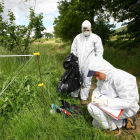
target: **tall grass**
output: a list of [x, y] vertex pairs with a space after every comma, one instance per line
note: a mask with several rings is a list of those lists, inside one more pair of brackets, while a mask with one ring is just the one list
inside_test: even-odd
[[[70, 52], [70, 45], [60, 46], [54, 46], [53, 44], [32, 45], [29, 52], [32, 54], [38, 51], [40, 52], [39, 58], [42, 77], [42, 82], [44, 83], [45, 107], [43, 103], [42, 93], [41, 88], [37, 86], [40, 82], [40, 80], [38, 67], [36, 55], [17, 77], [8, 89], [3, 93], [1, 97], [3, 109], [1, 109], [0, 126], [0, 139], [5, 140], [54, 140], [103, 140], [112, 140], [115, 138], [112, 136], [108, 136], [101, 131], [92, 127], [92, 118], [87, 111], [86, 107], [82, 107], [85, 113], [85, 119], [81, 116], [74, 118], [73, 116], [69, 117], [55, 113], [54, 115], [50, 114], [51, 104], [55, 104], [61, 106], [60, 100], [63, 99], [72, 104], [75, 104], [81, 107], [79, 104], [79, 100], [77, 101], [70, 97], [70, 95], [57, 93], [56, 91], [60, 78], [64, 72], [62, 65], [64, 59]], [[132, 57], [129, 62], [129, 58], [123, 54], [123, 56], [119, 55], [120, 53], [110, 49], [105, 48], [104, 58], [111, 62], [115, 66], [127, 70], [131, 69], [137, 65], [139, 66], [136, 61], [137, 57]], [[7, 81], [7, 79], [11, 80], [14, 75], [21, 67], [25, 63], [15, 58], [5, 60], [0, 58], [2, 60], [0, 69], [1, 73], [0, 75], [2, 79], [0, 79], [1, 82]], [[121, 66], [125, 64], [126, 58], [128, 60], [125, 66]], [[4, 84], [5, 83], [1, 83], [1, 89]], [[137, 73], [134, 69], [134, 71], [137, 76]], [[13, 75], [9, 74], [13, 72]], [[123, 139], [122, 137], [119, 139]], [[121, 58], [122, 60], [118, 59]]]
[[[36, 101], [29, 110], [29, 107], [22, 109], [19, 113], [9, 120], [9, 123], [5, 124], [3, 127], [3, 133], [1, 133], [1, 138], [4, 139], [20, 139], [39, 140], [37, 139], [44, 140], [67, 140], [65, 139], [75, 140], [82, 139], [91, 140], [92, 136], [95, 139], [103, 139], [103, 140], [107, 139], [101, 131], [96, 129], [87, 123], [85, 119], [81, 117], [76, 118], [70, 117], [72, 118], [65, 118], [65, 116], [58, 114], [51, 115], [49, 112], [50, 108], [51, 107], [47, 104], [45, 107], [45, 111], [44, 112], [44, 107], [40, 104], [42, 103]], [[107, 138], [110, 139], [112, 138]]]
[[124, 50], [120, 50], [109, 47], [105, 47], [104, 50], [104, 59], [106, 59], [108, 61], [114, 66], [119, 69], [121, 69], [132, 74], [133, 75], [138, 77], [139, 79], [140, 75], [140, 53], [138, 53], [134, 55], [134, 54], [132, 55], [131, 53]]

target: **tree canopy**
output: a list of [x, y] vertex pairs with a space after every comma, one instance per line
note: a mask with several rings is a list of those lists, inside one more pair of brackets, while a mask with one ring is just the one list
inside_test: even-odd
[[44, 33], [45, 37], [49, 39], [53, 38], [54, 37], [52, 33]]
[[[78, 0], [72, 0], [70, 3], [66, 1], [63, 1], [59, 2], [58, 8], [59, 10], [60, 16], [57, 17], [59, 18], [55, 18], [54, 25], [54, 33], [56, 37], [60, 37], [62, 40], [67, 41], [72, 41], [77, 34], [81, 33], [81, 27], [82, 23], [84, 20], [88, 20], [91, 22], [92, 26], [92, 30], [93, 32], [101, 37], [104, 44], [109, 38], [109, 36], [113, 31], [114, 26], [110, 24], [109, 24], [108, 20], [109, 18], [109, 14], [107, 13], [105, 13], [105, 9], [102, 7], [105, 7], [106, 3], [105, 0], [82, 0], [76, 1]], [[107, 30], [106, 31], [106, 32], [103, 31]]]
[[43, 25], [42, 18], [43, 20], [43, 15], [42, 13], [38, 15], [35, 14], [33, 9], [30, 8], [29, 24], [26, 28], [25, 25], [16, 25], [15, 19], [16, 21], [15, 15], [9, 9], [8, 13], [8, 17], [10, 17], [6, 20], [3, 19], [2, 14], [4, 11], [4, 2], [0, 2], [0, 39], [1, 45], [9, 50], [14, 52], [18, 54], [23, 54], [28, 52], [29, 46], [33, 41], [31, 38], [31, 35], [34, 34], [35, 38], [36, 39], [40, 38], [43, 36], [42, 32], [45, 28]]
[[129, 40], [125, 42], [131, 41], [132, 47], [136, 47], [140, 49], [140, 0], [129, 0], [125, 1], [117, 0], [112, 0], [114, 1], [109, 0], [109, 4], [108, 4], [110, 12], [115, 19], [118, 19], [118, 22], [125, 22], [122, 24], [127, 26], [127, 30], [121, 33], [121, 34], [125, 34], [127, 38], [123, 38]]
[[117, 33], [118, 34], [122, 37], [118, 40], [123, 39], [124, 42], [126, 42], [126, 47], [129, 48], [129, 46], [132, 46], [140, 49], [140, 0], [129, 0], [125, 1], [119, 0], [71, 0], [71, 2], [67, 2], [66, 0], [64, 1], [60, 1], [58, 7], [60, 15], [56, 19], [55, 17], [54, 26], [54, 33], [56, 37], [60, 37], [62, 40], [67, 41], [72, 41], [77, 34], [81, 33], [81, 25], [83, 21], [87, 19], [91, 22], [92, 26], [92, 32], [100, 36], [103, 41], [103, 45], [105, 42], [109, 40], [109, 36], [113, 33], [114, 33], [114, 26], [111, 24], [109, 24], [110, 20], [109, 22], [110, 17], [112, 17], [118, 22], [122, 22], [124, 23], [122, 24], [127, 26], [127, 30]]

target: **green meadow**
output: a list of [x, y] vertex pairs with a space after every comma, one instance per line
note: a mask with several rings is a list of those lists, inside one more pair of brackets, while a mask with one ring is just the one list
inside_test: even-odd
[[[112, 140], [114, 139], [113, 135], [109, 136], [104, 132], [93, 127], [91, 123], [92, 123], [92, 119], [88, 112], [86, 107], [80, 107], [80, 99], [76, 100], [72, 98], [69, 94], [65, 94], [57, 93], [56, 90], [60, 79], [64, 72], [63, 65], [64, 58], [70, 53], [70, 49], [71, 45], [69, 44], [51, 42], [47, 41], [50, 43], [33, 43], [30, 47], [29, 54], [32, 54], [38, 52], [40, 53], [39, 58], [42, 81], [44, 85], [43, 87], [45, 102], [45, 106], [43, 103], [42, 89], [37, 85], [41, 83], [40, 82], [39, 68], [38, 65], [37, 56], [29, 57], [0, 57], [0, 92], [7, 88], [0, 97], [0, 136], [0, 140]], [[130, 52], [120, 50], [112, 48], [113, 47], [104, 46], [104, 58], [117, 68], [124, 70], [136, 76], [139, 89], [140, 93], [140, 53], [130, 54]], [[55, 104], [58, 106], [62, 106], [60, 100], [65, 99], [68, 103], [75, 104], [83, 110], [85, 114], [85, 118], [81, 116], [76, 117], [72, 116], [71, 117], [67, 117], [56, 112], [53, 116], [50, 112], [51, 104]], [[140, 134], [136, 132], [128, 132], [124, 131], [124, 135], [116, 139], [140, 139]], [[1, 47], [0, 48], [0, 55], [13, 55], [13, 53], [8, 51]], [[7, 86], [15, 76], [15, 78], [13, 81], [8, 87]], [[93, 77], [93, 82], [96, 82], [94, 78]], [[140, 111], [137, 113], [140, 114]], [[140, 119], [139, 117], [136, 119]]]

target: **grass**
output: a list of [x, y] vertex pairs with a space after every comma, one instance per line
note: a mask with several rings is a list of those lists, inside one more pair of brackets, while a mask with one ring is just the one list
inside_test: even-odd
[[125, 27], [122, 27], [118, 29], [114, 30], [117, 32], [120, 32], [124, 30], [127, 30], [127, 26], [123, 26]]
[[[100, 140], [114, 140], [113, 136], [108, 137], [100, 130], [94, 128], [91, 123], [92, 119], [87, 110], [86, 107], [82, 107], [82, 108], [85, 113], [85, 118], [80, 116], [76, 118], [72, 117], [65, 117], [65, 115], [61, 115], [57, 113], [53, 114], [55, 115], [50, 114], [51, 104], [55, 104], [61, 106], [60, 100], [63, 99], [72, 104], [75, 104], [81, 107], [78, 100], [77, 101], [72, 98], [67, 94], [61, 94], [56, 92], [59, 80], [64, 72], [62, 65], [64, 59], [70, 52], [70, 45], [62, 44], [63, 45], [58, 45], [54, 43], [46, 43], [42, 44], [33, 44], [30, 48], [29, 52], [32, 54], [38, 51], [40, 52], [40, 65], [43, 83], [44, 83], [45, 106], [44, 108], [41, 87], [37, 87], [40, 81], [37, 59], [35, 55], [27, 66], [23, 70], [17, 77], [13, 83], [8, 87], [6, 91], [2, 94], [0, 102], [1, 107], [0, 128], [0, 139], [5, 140], [44, 140], [89, 140], [93, 139]], [[125, 52], [120, 51], [110, 48], [105, 47], [104, 58], [114, 65], [114, 66], [132, 73], [139, 79], [139, 74], [140, 70], [138, 56], [129, 55]], [[28, 59], [23, 62], [20, 58], [13, 58], [7, 59], [0, 58], [0, 63], [1, 65], [0, 70], [1, 74], [0, 76], [1, 88], [9, 82], [12, 78], [20, 69], [26, 63]], [[0, 49], [1, 50], [0, 54], [12, 54], [1, 48]], [[133, 140], [135, 138], [139, 139], [139, 135], [131, 135]], [[123, 137], [118, 139], [124, 139]], [[139, 87], [140, 90], [140, 84]]]
[[111, 63], [114, 67], [121, 69], [129, 73], [130, 73], [135, 76], [139, 78], [140, 76], [140, 53], [138, 53], [135, 55], [130, 54], [130, 52], [128, 53], [127, 51], [115, 49], [110, 47], [108, 48], [109, 47], [105, 47], [104, 50], [104, 59], [105, 59]]

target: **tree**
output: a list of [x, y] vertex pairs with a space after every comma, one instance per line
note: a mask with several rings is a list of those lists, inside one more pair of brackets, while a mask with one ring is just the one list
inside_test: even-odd
[[95, 21], [94, 28], [94, 30], [96, 33], [97, 34], [102, 38], [103, 45], [104, 44], [108, 41], [110, 40], [110, 36], [112, 36], [115, 32], [114, 27], [116, 27], [112, 24], [109, 24], [109, 22], [105, 21], [104, 18], [100, 17], [96, 20], [98, 21]]
[[53, 34], [49, 33], [44, 33], [45, 37], [49, 39], [53, 38]]
[[30, 8], [30, 18], [29, 16], [30, 22], [28, 28], [29, 26], [29, 30], [30, 28], [33, 32], [34, 30], [34, 38], [37, 39], [41, 38], [43, 35], [42, 31], [43, 31], [47, 28], [44, 27], [42, 19], [43, 19], [43, 13], [41, 13], [38, 15], [35, 14], [33, 9]]
[[16, 25], [15, 21], [16, 19], [13, 13], [9, 9], [8, 14], [8, 19], [4, 21], [2, 17], [2, 13], [4, 12], [4, 2], [0, 2], [0, 37], [1, 45], [9, 50], [18, 54], [24, 54], [28, 52], [29, 46], [32, 43], [31, 34], [34, 32], [36, 39], [42, 37], [42, 33], [41, 32], [46, 28], [43, 26], [42, 17], [43, 19], [42, 13], [38, 15], [35, 14], [33, 9], [30, 9], [30, 14], [29, 19], [30, 21], [28, 26], [26, 27], [23, 25]]
[[[109, 31], [111, 27], [113, 28], [114, 26], [108, 24], [107, 20], [109, 20], [109, 16], [108, 13], [105, 13], [105, 8], [104, 8], [106, 4], [105, 0], [83, 0], [72, 0], [70, 3], [66, 1], [63, 1], [59, 2], [58, 8], [59, 10], [60, 16], [57, 17], [59, 18], [55, 18], [54, 25], [54, 33], [56, 37], [60, 37], [63, 41], [72, 41], [77, 34], [81, 33], [81, 25], [83, 21], [87, 19], [88, 20], [91, 22], [92, 26], [92, 31], [97, 34], [99, 33], [98, 29], [101, 29], [102, 31], [102, 26], [98, 25], [98, 23], [102, 23], [101, 22], [101, 18], [104, 23], [105, 21], [103, 29], [106, 25], [107, 26], [108, 32], [104, 32], [105, 35], [106, 33], [106, 36], [109, 36], [112, 31], [111, 32]], [[100, 34], [100, 36], [104, 41], [103, 43], [105, 43], [106, 39], [105, 38], [103, 39], [103, 37], [106, 37], [103, 34]], [[107, 37], [108, 38], [110, 37]]]
[[118, 20], [118, 22], [125, 22], [122, 24], [127, 26], [127, 31], [124, 31], [119, 34], [124, 35], [128, 35], [124, 38], [123, 36], [123, 39], [127, 40], [125, 41], [126, 43], [130, 42], [132, 44], [130, 45], [127, 44], [127, 48], [129, 46], [131, 46], [131, 48], [135, 47], [139, 48], [140, 51], [140, 0], [129, 0], [125, 1], [119, 0], [107, 0], [108, 2], [108, 8], [111, 14], [114, 18]]

